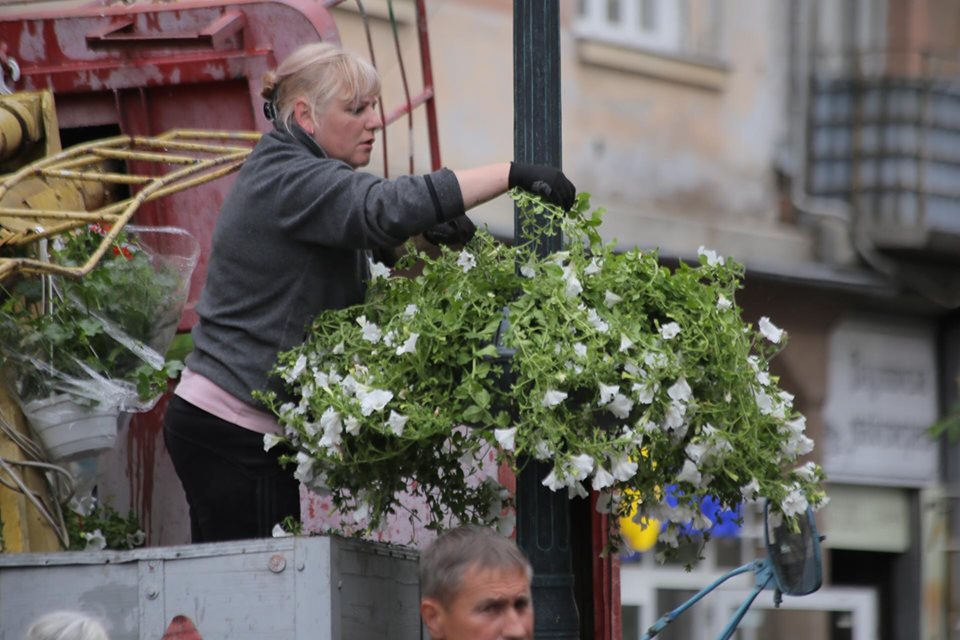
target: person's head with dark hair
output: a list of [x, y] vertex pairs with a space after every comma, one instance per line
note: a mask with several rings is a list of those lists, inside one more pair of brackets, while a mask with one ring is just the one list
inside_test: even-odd
[[434, 640], [528, 640], [533, 638], [533, 606], [531, 592], [532, 569], [528, 561], [514, 543], [491, 529], [472, 525], [466, 525], [446, 532], [422, 552], [420, 562], [421, 616]]

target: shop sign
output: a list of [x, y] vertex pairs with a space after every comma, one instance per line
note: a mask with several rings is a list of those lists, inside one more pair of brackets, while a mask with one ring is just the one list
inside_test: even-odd
[[827, 398], [824, 411], [826, 434], [823, 442], [818, 444], [824, 468], [830, 481], [895, 486], [923, 486], [937, 481], [938, 455], [936, 443], [926, 431], [937, 420], [937, 379], [933, 324], [913, 319], [861, 317], [842, 321], [830, 336]]

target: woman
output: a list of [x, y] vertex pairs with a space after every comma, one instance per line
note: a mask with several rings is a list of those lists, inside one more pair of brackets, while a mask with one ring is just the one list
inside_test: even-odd
[[419, 232], [430, 238], [466, 241], [474, 229], [464, 212], [516, 186], [534, 191], [569, 209], [576, 191], [563, 174], [549, 167], [505, 163], [458, 171], [444, 169], [422, 176], [406, 176], [389, 180], [355, 170], [369, 163], [376, 133], [383, 125], [375, 107], [381, 85], [375, 70], [364, 61], [329, 43], [302, 46], [265, 78], [263, 92], [275, 129], [264, 136], [246, 161], [224, 203], [213, 236], [205, 286], [197, 308], [199, 320], [193, 330], [194, 349], [164, 419], [165, 441], [189, 502], [193, 543], [266, 536], [288, 515], [299, 519], [299, 486], [291, 473], [277, 466], [278, 448], [263, 451], [263, 434], [280, 432], [277, 421], [250, 396], [254, 390], [272, 390], [285, 397], [282, 382], [269, 374], [278, 354], [302, 342], [311, 319], [325, 309], [341, 308], [362, 302], [369, 271], [367, 251], [397, 247]]

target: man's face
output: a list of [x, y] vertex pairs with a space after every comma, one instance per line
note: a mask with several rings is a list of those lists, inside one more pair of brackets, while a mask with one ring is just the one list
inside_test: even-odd
[[487, 569], [471, 566], [464, 574], [459, 591], [446, 607], [434, 599], [426, 598], [421, 604], [421, 614], [433, 640], [531, 640], [533, 636], [534, 622], [530, 583], [524, 569]]

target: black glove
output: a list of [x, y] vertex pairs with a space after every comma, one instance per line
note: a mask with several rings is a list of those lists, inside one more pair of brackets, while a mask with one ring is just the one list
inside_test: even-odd
[[569, 211], [574, 204], [577, 190], [561, 171], [552, 167], [541, 165], [524, 164], [511, 162], [508, 180], [509, 188], [518, 187], [536, 195], [542, 196], [548, 201]]
[[463, 245], [473, 238], [476, 228], [473, 223], [465, 214], [436, 225], [422, 234], [427, 241], [435, 245]]

